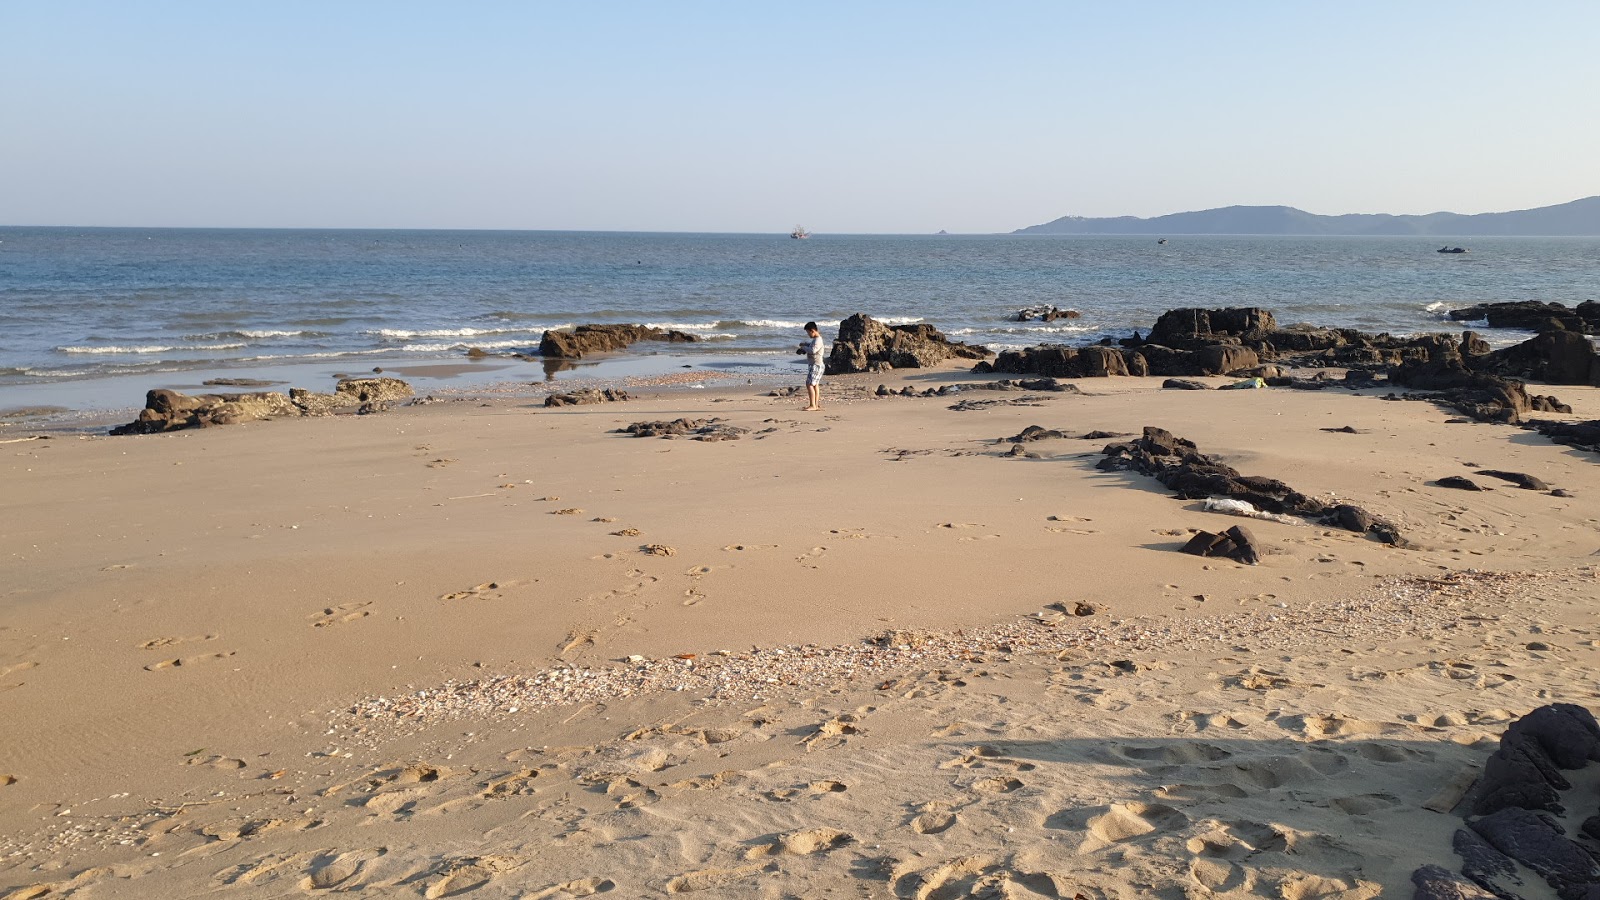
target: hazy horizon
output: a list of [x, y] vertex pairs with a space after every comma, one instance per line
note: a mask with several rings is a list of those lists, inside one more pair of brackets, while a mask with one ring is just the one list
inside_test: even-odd
[[1600, 144], [1600, 122], [1581, 113], [1600, 66], [1587, 44], [1600, 25], [1600, 6], [1549, 2], [1526, 10], [1466, 1], [1443, 10], [1368, 3], [1300, 9], [1253, 2], [1212, 9], [1165, 2], [1123, 8], [1006, 2], [981, 8], [892, 2], [866, 8], [829, 2], [757, 10], [734, 4], [552, 8], [497, 2], [447, 9], [418, 4], [281, 4], [247, 8], [178, 2], [151, 9], [93, 1], [0, 7], [0, 76], [18, 88], [1, 94], [0, 225], [88, 227], [216, 227], [771, 233], [802, 223], [820, 234], [997, 234], [1067, 216], [1144, 218], [1230, 206], [1288, 206], [1322, 215], [1498, 212], [1557, 205], [1600, 193], [1589, 149]]

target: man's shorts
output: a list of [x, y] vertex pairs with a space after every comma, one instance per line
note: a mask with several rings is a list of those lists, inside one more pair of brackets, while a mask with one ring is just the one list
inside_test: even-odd
[[821, 384], [822, 379], [824, 372], [824, 366], [820, 364], [809, 366], [806, 382], [807, 386], [817, 386]]

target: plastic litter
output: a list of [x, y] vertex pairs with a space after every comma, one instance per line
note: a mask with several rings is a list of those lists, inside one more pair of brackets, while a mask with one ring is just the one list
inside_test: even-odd
[[1239, 381], [1225, 386], [1221, 389], [1228, 389], [1232, 390], [1241, 389], [1262, 389], [1266, 388], [1265, 382], [1260, 376]]
[[1230, 499], [1208, 498], [1203, 501], [1203, 509], [1227, 514], [1276, 522], [1287, 525], [1298, 526], [1305, 524], [1303, 520], [1290, 516], [1262, 511], [1245, 501]]

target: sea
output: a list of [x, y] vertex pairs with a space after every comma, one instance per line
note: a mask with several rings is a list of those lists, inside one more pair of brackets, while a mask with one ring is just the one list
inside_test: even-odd
[[[0, 423], [69, 424], [136, 410], [150, 387], [203, 390], [206, 381], [232, 378], [327, 390], [335, 377], [386, 370], [429, 392], [691, 371], [796, 377], [802, 324], [815, 319], [830, 341], [840, 320], [860, 311], [888, 323], [932, 323], [953, 339], [1000, 349], [1058, 342], [1082, 345], [1147, 329], [1165, 309], [1254, 305], [1272, 310], [1280, 321], [1403, 334], [1461, 329], [1446, 313], [1481, 301], [1538, 300], [1572, 304], [1600, 297], [1600, 238], [1169, 236], [941, 235], [723, 234], [514, 231], [293, 230], [0, 227]], [[704, 339], [696, 344], [640, 344], [620, 355], [569, 366], [511, 357], [534, 354], [544, 330], [586, 323], [635, 323], [685, 331]], [[1079, 318], [1021, 322], [1018, 311], [1039, 305], [1075, 310]], [[1528, 335], [1486, 331], [1491, 343], [1508, 344]], [[1438, 254], [1440, 241], [1470, 252]]]

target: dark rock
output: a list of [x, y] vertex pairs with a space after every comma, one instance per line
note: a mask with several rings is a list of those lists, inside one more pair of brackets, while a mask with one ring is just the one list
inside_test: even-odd
[[1411, 877], [1415, 887], [1414, 900], [1496, 900], [1497, 895], [1465, 878], [1436, 865], [1426, 865], [1414, 871]]
[[1558, 813], [1563, 812], [1558, 791], [1568, 789], [1570, 785], [1536, 739], [1522, 734], [1513, 734], [1509, 730], [1502, 738], [1500, 747], [1487, 760], [1474, 793], [1471, 808], [1476, 815], [1487, 815], [1506, 808], [1542, 809]]
[[1457, 489], [1473, 491], [1481, 491], [1485, 489], [1463, 476], [1445, 476], [1434, 482], [1436, 486]]
[[1238, 561], [1250, 565], [1255, 565], [1259, 562], [1260, 554], [1259, 545], [1251, 532], [1244, 525], [1235, 525], [1225, 531], [1225, 536], [1230, 539], [1235, 548], [1231, 556]]
[[1203, 531], [1194, 534], [1189, 541], [1181, 548], [1181, 552], [1199, 556], [1210, 556], [1213, 548], [1226, 539], [1222, 535]]
[[926, 368], [952, 358], [982, 359], [992, 354], [986, 348], [951, 341], [930, 324], [914, 324], [887, 326], [869, 316], [858, 313], [841, 322], [826, 365], [827, 374], [834, 375], [873, 371], [874, 367], [907, 368]]
[[1124, 351], [1124, 362], [1128, 375], [1135, 377], [1145, 377], [1151, 374], [1147, 358], [1138, 351]]
[[1474, 357], [1483, 356], [1492, 352], [1492, 347], [1474, 332], [1469, 330], [1463, 332], [1458, 352], [1464, 357]]
[[1576, 496], [1568, 490], [1562, 489], [1555, 489], [1550, 492], [1550, 496], [1555, 497], [1568, 498]]
[[1184, 379], [1174, 379], [1170, 378], [1163, 381], [1162, 385], [1162, 389], [1188, 390], [1211, 390], [1210, 386], [1202, 382]]
[[562, 394], [554, 394], [547, 397], [544, 402], [544, 407], [558, 407], [574, 405], [585, 405], [598, 403], [627, 401], [632, 398], [624, 391], [619, 389], [586, 389]]
[[1255, 351], [1241, 346], [1226, 344], [1212, 344], [1195, 352], [1200, 375], [1216, 375], [1227, 374], [1259, 365], [1260, 361]]
[[1318, 429], [1325, 432], [1356, 434], [1365, 432], [1348, 425], [1340, 427], [1325, 427]]
[[1332, 509], [1330, 515], [1330, 524], [1336, 524], [1343, 529], [1359, 533], [1365, 533], [1372, 529], [1376, 523], [1376, 518], [1361, 507], [1349, 504], [1339, 504]]
[[1531, 428], [1546, 436], [1556, 443], [1594, 452], [1600, 453], [1600, 420], [1573, 423], [1542, 420], [1529, 423], [1527, 427]]
[[640, 341], [659, 341], [676, 343], [697, 342], [699, 337], [679, 331], [658, 329], [640, 325], [616, 324], [587, 324], [578, 326], [571, 331], [559, 330], [546, 330], [542, 337], [539, 349], [542, 356], [548, 358], [577, 359], [592, 353], [618, 351]]
[[1540, 381], [1550, 384], [1600, 385], [1600, 359], [1588, 337], [1574, 331], [1547, 331], [1517, 345], [1493, 352], [1474, 365], [1499, 375]]
[[1583, 768], [1588, 761], [1600, 760], [1600, 724], [1586, 708], [1573, 704], [1560, 703], [1540, 707], [1510, 724], [1502, 740], [1514, 736], [1525, 736], [1535, 741], [1553, 763], [1560, 768], [1570, 770]]
[[1349, 370], [1345, 372], [1343, 379], [1346, 384], [1361, 386], [1370, 386], [1376, 382], [1376, 375], [1370, 371], [1360, 370]]
[[1049, 430], [1037, 425], [1030, 425], [1023, 429], [1019, 434], [1012, 437], [1000, 439], [1004, 442], [1019, 444], [1040, 440], [1066, 437], [1065, 433], [1055, 430]]
[[1449, 318], [1458, 321], [1485, 321], [1490, 328], [1508, 328], [1534, 331], [1543, 330], [1553, 322], [1570, 331], [1581, 332], [1594, 328], [1595, 320], [1585, 318], [1585, 304], [1574, 310], [1560, 303], [1535, 301], [1507, 301], [1487, 303], [1450, 311]]
[[1452, 840], [1452, 848], [1463, 861], [1462, 872], [1467, 879], [1502, 898], [1518, 898], [1505, 885], [1523, 886], [1524, 882], [1519, 875], [1514, 861], [1487, 843], [1473, 831], [1463, 828], [1455, 830]]
[[1588, 852], [1564, 836], [1564, 831], [1555, 822], [1527, 809], [1513, 807], [1504, 809], [1469, 823], [1469, 827], [1496, 849], [1542, 876], [1556, 890], [1600, 881], [1600, 867]]
[[680, 418], [672, 421], [654, 421], [634, 423], [618, 431], [640, 437], [651, 437], [670, 438], [687, 436], [694, 440], [711, 442], [738, 439], [749, 430], [728, 425], [721, 419], [696, 419]]
[[1101, 377], [1118, 375], [1126, 377], [1129, 373], [1125, 357], [1121, 351], [1105, 347], [1089, 347], [1081, 349], [1078, 355], [1085, 375], [1092, 377]]
[[1476, 474], [1492, 477], [1506, 481], [1528, 490], [1543, 491], [1549, 490], [1549, 486], [1539, 478], [1527, 474], [1507, 471], [1485, 469], [1476, 471]]
[[1219, 337], [1256, 337], [1277, 329], [1276, 320], [1269, 311], [1257, 308], [1238, 308], [1208, 309], [1189, 308], [1170, 310], [1161, 316], [1146, 338], [1149, 343], [1182, 348], [1199, 340], [1208, 343]]
[[1015, 320], [1020, 322], [1033, 321], [1050, 322], [1060, 319], [1076, 319], [1082, 316], [1080, 312], [1073, 310], [1063, 310], [1051, 305], [1040, 305], [1022, 309], [1016, 313]]
[[1121, 433], [1102, 431], [1097, 430], [1083, 434], [1079, 439], [1086, 440], [1104, 440], [1113, 438], [1130, 436], [1126, 433]]

